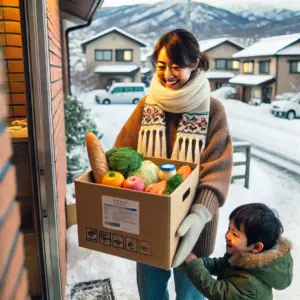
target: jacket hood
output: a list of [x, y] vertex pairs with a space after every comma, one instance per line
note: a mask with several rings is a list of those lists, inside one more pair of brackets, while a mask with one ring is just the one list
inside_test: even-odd
[[244, 252], [238, 253], [233, 254], [229, 260], [229, 262], [232, 266], [245, 269], [252, 274], [257, 277], [262, 281], [273, 288], [278, 289], [283, 289], [290, 285], [292, 278], [293, 262], [290, 251], [292, 247], [291, 242], [285, 238], [281, 238], [275, 246], [271, 249], [257, 254], [248, 252]]

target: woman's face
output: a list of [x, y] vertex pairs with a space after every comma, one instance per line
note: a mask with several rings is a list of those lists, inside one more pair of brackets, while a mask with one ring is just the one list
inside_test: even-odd
[[180, 67], [168, 59], [165, 47], [160, 50], [156, 64], [156, 73], [159, 79], [164, 86], [168, 89], [177, 90], [181, 88], [189, 79], [191, 75], [192, 71], [193, 71], [197, 68], [197, 64], [196, 66], [192, 68], [188, 67]]

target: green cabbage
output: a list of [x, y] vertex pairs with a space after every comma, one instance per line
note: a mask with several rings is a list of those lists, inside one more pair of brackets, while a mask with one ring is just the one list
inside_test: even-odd
[[159, 181], [158, 173], [159, 171], [159, 167], [149, 160], [144, 160], [142, 163], [140, 168], [133, 172], [129, 172], [128, 176], [132, 176], [134, 175], [140, 177], [144, 182], [147, 187], [150, 184], [155, 183]]

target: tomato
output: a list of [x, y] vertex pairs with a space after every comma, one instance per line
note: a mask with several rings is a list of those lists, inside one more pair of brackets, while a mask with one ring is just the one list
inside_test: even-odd
[[102, 180], [102, 184], [105, 185], [116, 187], [122, 187], [123, 183], [125, 179], [123, 175], [119, 172], [111, 171], [104, 175], [104, 176]]

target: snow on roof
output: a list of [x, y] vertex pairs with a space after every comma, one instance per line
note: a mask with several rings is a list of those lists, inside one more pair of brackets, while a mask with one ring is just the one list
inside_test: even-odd
[[300, 56], [300, 43], [297, 43], [295, 44], [285, 48], [277, 53], [277, 55], [296, 55]]
[[102, 66], [96, 67], [94, 71], [96, 73], [129, 73], [134, 71], [138, 69], [139, 67], [136, 65], [104, 65]]
[[141, 68], [141, 73], [144, 73], [142, 74], [146, 73], [151, 72], [151, 69], [149, 68]]
[[207, 71], [205, 74], [206, 78], [209, 79], [229, 79], [235, 76], [235, 74], [231, 72], [223, 71]]
[[267, 75], [257, 75], [241, 74], [243, 75], [238, 75], [229, 80], [229, 83], [245, 85], [250, 85], [254, 86], [262, 84], [266, 82], [271, 81], [275, 79], [273, 76]]
[[114, 26], [114, 27], [109, 28], [87, 39], [81, 42], [81, 46], [86, 46], [84, 45], [109, 33], [115, 31], [116, 31], [125, 36], [137, 42], [142, 47], [146, 47], [146, 44], [141, 40], [132, 35], [125, 31], [119, 28]]
[[261, 39], [261, 40], [238, 52], [233, 55], [233, 58], [249, 57], [270, 56], [276, 55], [279, 51], [288, 46], [300, 40], [300, 33], [297, 34], [285, 35], [266, 38]]
[[205, 52], [225, 42], [228, 42], [234, 44], [238, 47], [242, 49], [245, 47], [235, 41], [231, 39], [227, 38], [218, 38], [216, 39], [200, 40], [199, 43], [201, 52]]

